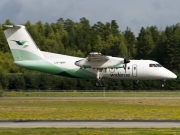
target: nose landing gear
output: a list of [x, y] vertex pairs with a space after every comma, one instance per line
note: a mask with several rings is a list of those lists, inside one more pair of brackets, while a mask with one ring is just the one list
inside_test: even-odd
[[164, 88], [166, 84], [166, 80], [163, 80], [162, 83], [161, 87]]

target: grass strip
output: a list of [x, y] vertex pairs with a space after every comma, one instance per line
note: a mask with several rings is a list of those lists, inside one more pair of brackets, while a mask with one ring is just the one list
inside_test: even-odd
[[162, 129], [155, 128], [149, 129], [129, 129], [111, 128], [96, 129], [86, 128], [82, 128], [78, 129], [74, 128], [43, 128], [23, 129], [5, 128], [0, 128], [0, 134], [5, 135], [176, 135], [180, 134], [180, 129], [176, 128]]
[[44, 99], [25, 98], [21, 99], [15, 98], [17, 99], [0, 99], [0, 120], [180, 120], [180, 98], [167, 98], [169, 99], [159, 98], [150, 99], [148, 98], [122, 98], [124, 99], [110, 98], [105, 99], [83, 98], [84, 99], [78, 98], [73, 99], [67, 98], [69, 99], [62, 98], [54, 99], [50, 99], [42, 98]]
[[27, 92], [19, 92], [13, 91], [11, 92], [2, 92], [2, 97], [180, 97], [180, 92], [178, 91], [173, 92], [171, 91], [165, 92], [161, 91], [153, 92], [122, 92], [124, 91], [118, 92], [119, 91], [115, 92], [104, 91], [96, 92], [78, 92], [76, 91], [72, 92], [67, 91], [53, 92], [35, 92], [31, 91]]

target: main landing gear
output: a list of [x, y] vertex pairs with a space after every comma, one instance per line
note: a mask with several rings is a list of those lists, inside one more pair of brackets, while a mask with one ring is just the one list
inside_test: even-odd
[[96, 80], [95, 85], [97, 87], [104, 87], [104, 84], [102, 80]]
[[106, 72], [106, 69], [97, 69], [97, 78], [96, 76], [97, 80], [95, 82], [95, 86], [98, 87], [104, 87], [104, 84], [101, 79], [102, 79], [104, 72]]

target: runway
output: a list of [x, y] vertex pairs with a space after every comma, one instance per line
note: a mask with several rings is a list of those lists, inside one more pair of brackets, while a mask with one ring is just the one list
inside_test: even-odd
[[41, 128], [39, 127], [44, 128], [180, 128], [180, 121], [172, 120], [159, 120], [161, 121], [155, 120], [144, 120], [140, 121], [128, 120], [120, 121], [122, 120], [112, 121], [85, 121], [79, 120], [80, 121], [75, 120], [65, 121], [58, 120], [60, 121], [0, 121], [0, 128]]

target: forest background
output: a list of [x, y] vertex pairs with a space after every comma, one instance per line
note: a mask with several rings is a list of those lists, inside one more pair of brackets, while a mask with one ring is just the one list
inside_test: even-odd
[[[24, 24], [36, 43], [40, 50], [45, 51], [62, 54], [81, 57], [86, 57], [91, 52], [100, 52], [105, 55], [120, 57], [127, 57], [130, 59], [148, 59], [157, 61], [166, 68], [174, 72], [178, 77], [177, 79], [168, 81], [165, 88], [161, 88], [161, 81], [140, 81], [137, 86], [136, 81], [110, 80], [104, 80], [105, 84], [107, 90], [174, 90], [180, 90], [180, 24], [178, 23], [171, 26], [167, 26], [165, 29], [157, 28], [157, 26], [142, 27], [137, 37], [128, 26], [125, 31], [121, 31], [115, 19], [107, 23], [98, 22], [91, 26], [89, 20], [84, 17], [77, 22], [73, 22], [72, 20], [68, 19], [59, 18], [57, 22], [49, 24], [50, 23], [43, 23], [40, 21], [34, 24], [28, 21]], [[75, 79], [58, 76], [20, 68], [14, 65], [13, 59], [5, 37], [3, 32], [4, 28], [3, 25], [8, 25], [13, 24], [8, 18], [5, 23], [0, 25], [0, 89], [9, 91], [12, 90], [92, 90], [103, 89], [94, 87], [94, 80], [79, 79]]]

